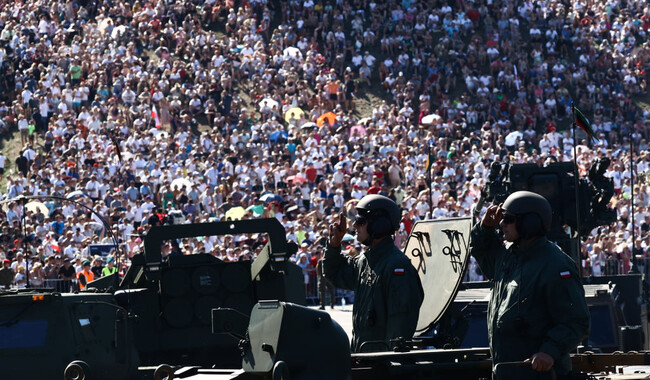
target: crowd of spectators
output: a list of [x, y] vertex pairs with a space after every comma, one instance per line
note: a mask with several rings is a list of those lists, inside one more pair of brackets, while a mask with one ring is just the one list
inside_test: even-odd
[[[107, 224], [121, 241], [124, 253], [110, 252], [125, 270], [150, 226], [163, 223], [197, 223], [234, 218], [277, 217], [300, 248], [296, 262], [320, 252], [330, 219], [340, 211], [353, 213], [354, 201], [369, 193], [387, 194], [402, 206], [404, 227], [395, 240], [401, 245], [416, 220], [471, 215], [493, 162], [547, 164], [573, 160], [572, 102], [589, 117], [598, 138], [592, 140], [579, 130], [577, 142], [578, 163], [583, 176], [597, 158], [608, 157], [613, 162], [605, 175], [614, 182], [615, 223], [595, 229], [582, 247], [584, 273], [598, 275], [605, 260], [615, 257], [622, 272], [628, 270], [632, 250], [641, 258], [649, 254], [650, 192], [648, 188], [650, 116], [638, 103], [648, 92], [650, 6], [643, 0], [518, 1], [498, 0], [419, 1], [229, 0], [128, 1], [118, 0], [33, 0], [0, 4], [0, 128], [5, 135], [20, 130], [20, 154], [0, 157], [4, 200], [19, 196], [54, 195], [78, 202], [49, 198], [25, 208], [20, 200], [5, 202], [1, 217], [0, 256], [14, 266], [29, 252], [29, 273], [42, 271], [49, 262], [69, 259], [81, 273], [85, 259], [102, 269], [104, 263], [90, 255], [89, 245], [110, 243]], [[206, 252], [228, 261], [254, 258], [265, 238], [261, 235], [186, 239], [163, 246], [163, 254]], [[351, 239], [347, 251], [358, 252], [361, 247]], [[20, 286], [25, 275], [18, 271], [14, 282]]]

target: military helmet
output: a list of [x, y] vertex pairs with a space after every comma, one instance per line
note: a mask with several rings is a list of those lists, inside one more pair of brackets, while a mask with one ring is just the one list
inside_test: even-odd
[[356, 207], [357, 211], [360, 215], [368, 218], [369, 224], [369, 234], [377, 236], [382, 236], [389, 235], [399, 229], [401, 218], [401, 209], [394, 201], [387, 197], [381, 195], [373, 194], [364, 196], [359, 202]]
[[[502, 209], [511, 214], [517, 216], [517, 227], [520, 234], [526, 237], [542, 235], [550, 230], [552, 222], [552, 210], [549, 202], [541, 195], [528, 191], [517, 191], [508, 196], [503, 205]], [[528, 217], [535, 214], [538, 217]]]

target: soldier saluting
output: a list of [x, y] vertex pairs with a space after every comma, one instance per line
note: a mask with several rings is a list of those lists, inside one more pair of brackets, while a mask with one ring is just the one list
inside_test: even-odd
[[395, 246], [392, 235], [399, 228], [401, 215], [400, 207], [389, 198], [379, 195], [368, 195], [361, 199], [356, 208], [358, 214], [353, 225], [356, 230], [357, 240], [367, 247], [363, 253], [353, 258], [347, 258], [341, 255], [341, 242], [346, 230], [346, 216], [341, 212], [338, 221], [330, 226], [328, 243], [323, 261], [323, 270], [325, 277], [331, 280], [336, 287], [355, 291], [355, 300], [353, 308], [353, 332], [351, 350], [357, 352], [388, 351], [395, 345], [390, 340], [400, 337], [411, 339], [416, 329], [421, 304], [423, 299], [423, 290], [417, 273], [407, 257]]
[[[570, 353], [589, 333], [589, 313], [584, 297], [584, 293], [575, 262], [545, 236], [550, 228], [552, 220], [551, 206], [543, 196], [527, 191], [519, 191], [510, 195], [502, 205], [493, 205], [489, 207], [481, 222], [472, 229], [469, 253], [475, 257], [482, 271], [491, 282], [492, 289], [488, 312], [488, 327], [495, 379], [540, 379], [543, 372], [553, 369], [560, 380], [571, 371]], [[530, 368], [507, 366], [496, 368], [498, 363], [523, 361], [530, 362]], [[504, 236], [499, 236], [495, 228], [498, 224]], [[503, 245], [502, 238], [508, 243]]]

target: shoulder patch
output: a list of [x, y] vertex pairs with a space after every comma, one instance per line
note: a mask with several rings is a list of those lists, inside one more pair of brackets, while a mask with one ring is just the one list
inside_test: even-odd
[[403, 276], [405, 273], [405, 269], [403, 268], [395, 268], [393, 272], [394, 275]]
[[568, 271], [562, 271], [564, 272], [560, 272], [560, 276], [562, 279], [566, 279], [571, 278], [571, 273]]

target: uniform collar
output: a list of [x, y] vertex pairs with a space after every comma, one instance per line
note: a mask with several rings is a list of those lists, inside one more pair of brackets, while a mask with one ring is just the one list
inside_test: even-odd
[[394, 245], [393, 240], [391, 236], [387, 236], [379, 242], [373, 247], [366, 250], [364, 254], [368, 262], [371, 267], [378, 263], [383, 256], [391, 250]]
[[541, 250], [537, 249], [547, 242], [546, 236], [542, 236], [532, 241], [529, 245], [522, 248], [516, 247], [515, 248], [513, 244], [513, 253], [519, 255], [523, 258], [527, 258], [531, 256], [535, 253]]

